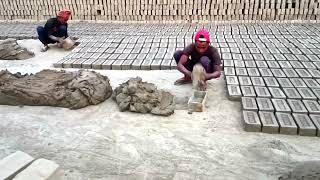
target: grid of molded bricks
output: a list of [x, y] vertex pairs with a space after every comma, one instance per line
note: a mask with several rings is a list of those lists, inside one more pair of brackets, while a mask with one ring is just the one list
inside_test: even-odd
[[305, 27], [301, 29], [295, 26], [278, 28], [274, 28], [274, 26], [267, 26], [261, 29], [254, 27], [255, 33], [241, 35], [242, 39], [229, 38], [229, 34], [224, 36], [225, 42], [220, 43], [224, 65], [224, 73], [226, 81], [228, 95], [231, 100], [237, 100], [241, 101], [242, 107], [243, 122], [246, 131], [287, 134], [293, 135], [316, 136], [320, 136], [320, 49], [320, 39], [318, 36], [319, 32], [317, 27]]
[[85, 20], [90, 20], [145, 21], [201, 20], [239, 20], [243, 21], [280, 20], [319, 20], [319, 2], [314, 0], [224, 0], [54, 0], [0, 0], [0, 19], [8, 20], [17, 19], [28, 19], [43, 20], [56, 15], [58, 11], [64, 8], [70, 9], [73, 13], [72, 19]]

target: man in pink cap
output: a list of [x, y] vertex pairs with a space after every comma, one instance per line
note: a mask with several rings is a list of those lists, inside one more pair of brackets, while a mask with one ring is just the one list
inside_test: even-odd
[[68, 26], [67, 22], [69, 19], [71, 15], [71, 11], [67, 9], [63, 9], [65, 10], [60, 11], [57, 16], [56, 18], [50, 18], [46, 23], [44, 27], [42, 26], [38, 26], [37, 29], [38, 36], [39, 39], [42, 43], [44, 45], [42, 49], [43, 52], [48, 50], [49, 47], [48, 44], [61, 43], [65, 40], [64, 39], [68, 37], [68, 33], [67, 30]]
[[214, 47], [210, 45], [210, 35], [208, 31], [204, 29], [200, 29], [195, 35], [194, 38], [195, 42], [187, 46], [184, 50], [180, 50], [176, 51], [174, 55], [174, 60], [175, 58], [177, 64], [177, 68], [180, 72], [184, 74], [183, 78], [176, 80], [175, 85], [178, 85], [187, 83], [191, 83], [192, 81], [191, 77], [194, 65], [198, 63], [202, 65], [206, 72], [205, 78], [208, 80], [220, 77], [221, 75], [221, 61], [220, 56], [218, 50]]

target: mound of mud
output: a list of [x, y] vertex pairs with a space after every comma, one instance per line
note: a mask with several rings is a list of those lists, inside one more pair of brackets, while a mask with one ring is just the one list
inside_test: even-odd
[[110, 86], [108, 77], [104, 76], [92, 71], [84, 71], [82, 70], [74, 72], [59, 71], [53, 70], [44, 70], [33, 75], [22, 75], [19, 73], [13, 74], [7, 71], [0, 71], [0, 104], [5, 105], [21, 105], [44, 106], [49, 106], [64, 107], [72, 109], [77, 109], [92, 105], [98, 104], [109, 98], [112, 94], [112, 87]]
[[18, 44], [16, 39], [14, 39], [10, 38], [0, 42], [0, 59], [3, 60], [21, 60], [28, 59], [34, 57], [34, 53], [30, 51], [25, 48], [23, 48], [19, 45]]
[[132, 78], [115, 89], [113, 96], [113, 98], [117, 103], [119, 107], [120, 111], [128, 111], [140, 113], [150, 113], [155, 115], [168, 116], [174, 113], [174, 100], [173, 102], [174, 97], [171, 93], [161, 90], [157, 90], [157, 87], [153, 83], [142, 82], [142, 79], [139, 77], [135, 78]]

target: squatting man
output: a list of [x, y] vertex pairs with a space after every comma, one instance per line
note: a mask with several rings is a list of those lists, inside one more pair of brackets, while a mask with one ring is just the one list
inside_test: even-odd
[[192, 72], [196, 66], [196, 65], [200, 64], [205, 71], [205, 79], [202, 85], [206, 87], [206, 81], [212, 79], [217, 78], [221, 76], [221, 61], [219, 53], [217, 49], [210, 44], [210, 35], [208, 31], [204, 29], [202, 29], [195, 33], [194, 39], [194, 43], [191, 44], [184, 48], [184, 50], [177, 50], [174, 54], [174, 58], [177, 64], [177, 68], [180, 72], [184, 74], [184, 77], [175, 81], [175, 85], [179, 85], [193, 82], [192, 81]]
[[38, 37], [40, 41], [41, 41], [43, 45], [42, 50], [44, 52], [48, 50], [49, 48], [48, 44], [53, 44], [58, 43], [58, 47], [61, 47], [64, 42], [65, 38], [69, 37], [68, 36], [68, 25], [67, 21], [68, 21], [71, 15], [71, 11], [67, 9], [64, 9], [59, 12], [55, 18], [50, 18], [46, 23], [44, 27], [42, 26], [38, 26], [37, 29]]

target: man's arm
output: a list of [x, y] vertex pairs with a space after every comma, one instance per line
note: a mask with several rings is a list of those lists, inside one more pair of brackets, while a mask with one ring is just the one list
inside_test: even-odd
[[214, 69], [213, 73], [207, 73], [206, 75], [206, 79], [208, 80], [216, 78], [219, 78], [221, 75], [221, 60], [218, 50], [215, 48], [213, 48], [211, 52], [212, 54], [212, 60], [215, 61], [211, 64], [213, 64], [213, 71]]
[[206, 73], [206, 80], [214, 79], [215, 78], [219, 78], [221, 75], [221, 65], [214, 65], [214, 72], [212, 73]]
[[191, 77], [192, 73], [193, 72], [191, 72], [184, 67], [184, 63], [185, 65], [188, 60], [188, 56], [183, 54], [180, 59], [178, 64], [177, 65], [177, 69], [182, 73], [187, 76]]

